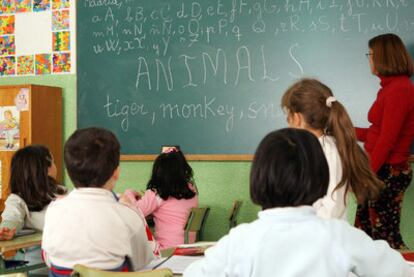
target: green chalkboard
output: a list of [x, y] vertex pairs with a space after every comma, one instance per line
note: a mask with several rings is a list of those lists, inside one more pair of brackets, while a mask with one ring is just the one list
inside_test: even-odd
[[158, 154], [162, 144], [180, 145], [186, 154], [252, 154], [260, 139], [270, 130], [286, 126], [286, 119], [280, 107], [280, 97], [290, 84], [300, 77], [315, 77], [330, 86], [339, 100], [347, 107], [355, 124], [367, 127], [366, 114], [375, 97], [379, 84], [378, 79], [371, 75], [366, 57], [367, 41], [373, 36], [388, 32], [398, 33], [411, 49], [414, 42], [414, 2], [404, 0], [201, 0], [77, 0], [77, 61], [78, 127], [99, 126], [108, 128], [115, 132], [121, 141], [123, 154]]

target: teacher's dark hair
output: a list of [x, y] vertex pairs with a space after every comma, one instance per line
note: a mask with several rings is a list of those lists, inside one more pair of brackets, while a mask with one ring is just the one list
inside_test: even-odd
[[294, 207], [304, 205], [311, 205], [320, 198], [326, 195], [329, 183], [329, 168], [324, 153], [318, 140], [314, 135], [303, 129], [298, 129], [289, 128], [276, 131], [270, 133], [262, 140], [257, 149], [254, 157], [250, 177], [250, 193], [252, 201], [265, 209], [277, 207]]
[[372, 52], [372, 58], [373, 64], [378, 75], [383, 76], [402, 75], [406, 75], [411, 77], [413, 73], [413, 63], [411, 58], [405, 46], [400, 37], [391, 33], [380, 35], [369, 40], [368, 45]]

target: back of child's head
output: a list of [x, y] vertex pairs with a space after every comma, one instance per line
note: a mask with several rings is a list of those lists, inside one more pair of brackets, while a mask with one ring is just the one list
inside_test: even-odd
[[302, 129], [287, 128], [269, 133], [260, 143], [256, 151], [253, 161], [250, 177], [250, 194], [253, 202], [259, 205], [264, 209], [279, 207], [295, 207], [303, 205], [312, 205], [315, 201], [324, 196], [327, 192], [329, 181], [329, 168], [324, 154], [318, 139], [311, 133]]
[[357, 143], [354, 127], [350, 118], [344, 106], [334, 97], [331, 89], [319, 81], [314, 79], [301, 79], [290, 87], [284, 94], [282, 98], [282, 108], [286, 110], [289, 116], [295, 113], [299, 113], [303, 116], [306, 128], [322, 131], [324, 134], [333, 136], [342, 162], [342, 178], [336, 189], [346, 185], [346, 191], [351, 187], [359, 203], [363, 203], [367, 199], [374, 199], [378, 194], [382, 184], [371, 170], [369, 166], [369, 160], [366, 154]]
[[161, 198], [165, 200], [169, 197], [173, 197], [177, 199], [190, 199], [195, 196], [196, 193], [189, 187], [189, 183], [194, 185], [193, 178], [193, 171], [180, 149], [176, 147], [167, 148], [167, 149], [155, 159], [152, 172], [151, 178], [148, 183], [147, 188], [152, 190], [158, 194]]
[[332, 91], [325, 84], [313, 79], [302, 79], [292, 85], [284, 94], [282, 98], [282, 106], [289, 114], [296, 113], [301, 113], [308, 127], [315, 129], [324, 131], [327, 127], [331, 111], [329, 106], [326, 103], [328, 97], [333, 96]]
[[71, 135], [65, 144], [64, 149], [64, 160], [69, 175], [75, 187], [103, 187], [112, 176], [115, 170], [118, 168], [120, 159], [120, 145], [115, 135], [108, 130], [100, 128], [93, 127], [77, 130]]
[[24, 200], [30, 211], [40, 211], [54, 199], [56, 194], [63, 194], [64, 190], [57, 186], [56, 180], [49, 176], [49, 169], [52, 165], [53, 159], [51, 154], [48, 148], [42, 145], [30, 145], [18, 150], [13, 156], [11, 163], [11, 172], [10, 181], [11, 193], [17, 194]]

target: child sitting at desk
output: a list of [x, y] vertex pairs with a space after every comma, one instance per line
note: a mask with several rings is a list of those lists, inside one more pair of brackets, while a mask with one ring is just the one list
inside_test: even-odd
[[178, 146], [165, 148], [162, 154], [159, 155], [154, 162], [151, 178], [147, 186], [147, 190], [143, 196], [136, 192], [128, 189], [120, 200], [141, 210], [144, 216], [153, 215], [155, 224], [155, 237], [159, 245], [160, 249], [170, 248], [184, 243], [184, 228], [191, 209], [198, 206], [198, 198], [196, 189], [193, 184], [193, 173], [192, 169], [185, 158]]
[[[14, 154], [11, 161], [10, 178], [10, 185], [11, 193], [6, 200], [5, 204], [5, 208], [2, 214], [2, 221], [0, 225], [0, 240], [11, 240], [15, 235], [16, 231], [20, 231], [23, 227], [42, 231], [44, 226], [44, 219], [47, 207], [52, 200], [63, 196], [66, 192], [66, 188], [57, 184], [56, 177], [57, 172], [53, 157], [48, 148], [42, 145], [31, 145], [20, 149]], [[22, 258], [30, 263], [36, 264], [42, 262], [40, 247], [33, 247], [26, 250], [23, 257], [18, 257], [18, 259]], [[35, 272], [39, 274], [46, 272], [43, 270], [39, 270]]]
[[13, 238], [16, 231], [20, 230], [24, 227], [39, 230], [43, 230], [45, 212], [47, 207], [52, 200], [66, 193], [65, 187], [58, 185], [55, 179], [57, 172], [53, 158], [48, 148], [42, 145], [31, 145], [20, 149], [14, 154], [11, 163], [11, 168], [10, 185], [11, 193], [8, 197], [5, 203], [5, 208], [2, 214], [2, 221], [0, 225], [0, 240], [9, 240]]
[[51, 203], [46, 213], [42, 244], [46, 260], [51, 270], [49, 276], [69, 276], [74, 266], [80, 264], [98, 269], [118, 271], [139, 270], [151, 261], [153, 257], [153, 244], [148, 241], [144, 222], [137, 212], [122, 204], [116, 200], [112, 191], [119, 177], [120, 145], [114, 134], [109, 131], [99, 128], [79, 129], [69, 138], [64, 147], [64, 159], [68, 173], [76, 188], [65, 197]]
[[411, 270], [400, 254], [394, 250], [384, 241], [374, 241], [363, 232], [338, 219], [324, 219], [317, 216], [312, 204], [318, 199], [326, 194], [329, 182], [329, 169], [324, 153], [316, 136], [303, 129], [283, 129], [269, 134], [263, 139], [255, 153], [250, 176], [250, 194], [253, 202], [262, 207], [257, 220], [249, 224], [243, 224], [231, 230], [229, 234], [218, 241], [217, 245], [205, 251], [205, 258], [190, 265], [184, 273], [185, 277], [221, 276], [232, 277], [291, 276], [324, 277], [346, 277], [351, 271], [358, 276], [387, 277], [407, 277], [412, 276]]

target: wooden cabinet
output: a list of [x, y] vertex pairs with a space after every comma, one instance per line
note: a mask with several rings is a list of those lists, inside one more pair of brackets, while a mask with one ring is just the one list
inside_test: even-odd
[[0, 86], [0, 143], [1, 179], [0, 211], [4, 210], [4, 203], [10, 191], [9, 184], [11, 159], [15, 151], [27, 145], [34, 144], [42, 144], [47, 146], [50, 150], [54, 158], [57, 169], [57, 180], [62, 184], [62, 151], [62, 88], [34, 85], [16, 85], [14, 86]]

